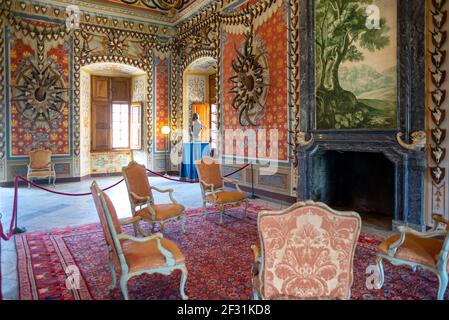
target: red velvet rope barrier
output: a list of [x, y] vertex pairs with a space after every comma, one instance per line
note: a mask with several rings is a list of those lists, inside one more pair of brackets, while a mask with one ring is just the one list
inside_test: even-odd
[[[56, 191], [36, 184], [21, 176], [16, 176], [14, 182], [14, 195], [13, 210], [10, 225], [7, 234], [4, 232], [2, 224], [0, 220], [0, 237], [6, 241], [10, 240], [13, 234], [14, 224], [16, 220], [17, 215], [18, 195], [18, 184], [20, 180], [33, 186], [37, 188], [54, 194], [65, 196], [79, 197], [84, 196], [88, 196], [92, 193], [88, 192], [84, 193], [69, 193]], [[194, 180], [192, 181], [175, 179], [158, 173], [148, 169], [145, 169], [150, 173], [157, 176], [171, 181], [187, 183], [197, 183], [199, 180]], [[248, 164], [224, 176], [227, 177], [239, 172], [249, 166]], [[107, 188], [102, 189], [102, 191], [106, 191], [113, 188], [118, 185], [124, 181], [124, 179], [122, 179]]]

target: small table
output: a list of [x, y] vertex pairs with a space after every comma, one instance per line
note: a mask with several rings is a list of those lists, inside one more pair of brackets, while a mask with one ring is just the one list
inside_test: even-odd
[[186, 180], [198, 180], [198, 176], [197, 171], [195, 167], [195, 161], [201, 159], [206, 156], [210, 156], [210, 147], [209, 143], [205, 142], [192, 142], [190, 143], [183, 143], [182, 161], [181, 163], [180, 178]]

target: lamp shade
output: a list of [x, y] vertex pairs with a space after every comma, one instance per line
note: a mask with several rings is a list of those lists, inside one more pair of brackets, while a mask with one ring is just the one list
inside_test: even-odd
[[163, 126], [161, 129], [162, 134], [167, 135], [170, 133], [170, 127], [166, 126]]

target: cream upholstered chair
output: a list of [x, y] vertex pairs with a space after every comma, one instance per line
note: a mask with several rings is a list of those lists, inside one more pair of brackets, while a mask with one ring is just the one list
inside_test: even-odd
[[[382, 287], [384, 283], [384, 273], [382, 260], [385, 259], [394, 265], [406, 265], [412, 267], [414, 271], [419, 267], [432, 272], [436, 274], [439, 280], [439, 288], [437, 298], [442, 301], [448, 284], [448, 280], [449, 266], [448, 262], [449, 242], [449, 221], [445, 220], [442, 216], [434, 214], [433, 216], [434, 225], [433, 229], [428, 232], [419, 232], [407, 226], [399, 226], [398, 229], [400, 233], [388, 238], [379, 245], [377, 256], [377, 262], [380, 275], [380, 280], [379, 287]], [[439, 228], [443, 225], [443, 229]]]
[[355, 250], [361, 227], [361, 218], [356, 212], [340, 212], [330, 209], [326, 204], [309, 201], [296, 203], [291, 207], [281, 211], [263, 211], [258, 214], [258, 227], [261, 249], [255, 245], [251, 246], [255, 256], [255, 263], [253, 269], [253, 293], [255, 299], [349, 299], [351, 294], [351, 288], [353, 281], [353, 261]]
[[[144, 220], [150, 223], [154, 226], [156, 224], [160, 225], [161, 231], [164, 231], [164, 224], [170, 221], [177, 220], [182, 220], [182, 231], [185, 232], [186, 215], [184, 206], [178, 203], [173, 196], [173, 189], [162, 190], [152, 186], [150, 186], [148, 179], [147, 172], [144, 166], [133, 161], [128, 164], [128, 166], [123, 168], [122, 171], [127, 186], [129, 198], [132, 210], [133, 216], [139, 216]], [[155, 204], [153, 196], [152, 189], [160, 193], [169, 193], [169, 196], [172, 203], [166, 204]], [[134, 226], [135, 234], [139, 231], [142, 235], [144, 233], [136, 222]]]
[[185, 265], [185, 258], [176, 244], [172, 241], [163, 237], [162, 233], [156, 233], [149, 237], [142, 238], [138, 238], [125, 234], [122, 229], [122, 225], [127, 225], [132, 224], [141, 219], [142, 217], [136, 216], [126, 221], [119, 222], [114, 206], [107, 194], [100, 190], [95, 180], [91, 187], [92, 194], [100, 220], [103, 231], [109, 252], [109, 264], [112, 274], [112, 284], [111, 289], [116, 288], [117, 272], [120, 276], [120, 284], [121, 290], [125, 299], [129, 299], [127, 287], [127, 283], [130, 278], [147, 273], [148, 274], [158, 273], [166, 275], [170, 275], [174, 270], [180, 270], [182, 273], [180, 285], [180, 292], [183, 299], [187, 299], [184, 289], [187, 277], [187, 269]]
[[[48, 150], [39, 149], [34, 151], [29, 152], [29, 162], [28, 167], [27, 178], [30, 182], [34, 178], [42, 179], [47, 178], [50, 185], [52, 179], [53, 185], [55, 185], [56, 178], [56, 174], [55, 170], [54, 165], [51, 161], [52, 152]], [[30, 184], [27, 185], [30, 187]]]
[[[235, 205], [245, 202], [245, 216], [247, 215], [248, 197], [246, 193], [242, 192], [236, 180], [222, 177], [220, 164], [213, 159], [205, 156], [203, 159], [195, 161], [195, 165], [199, 178], [205, 212], [205, 219], [207, 216], [207, 209], [206, 204], [209, 203], [213, 205], [218, 205], [220, 208], [220, 224], [223, 224], [223, 216], [226, 205]], [[224, 182], [233, 183], [237, 191], [227, 191], [224, 187]]]

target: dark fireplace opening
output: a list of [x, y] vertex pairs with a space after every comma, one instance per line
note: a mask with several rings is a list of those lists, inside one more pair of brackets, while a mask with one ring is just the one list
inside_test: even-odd
[[392, 222], [394, 218], [395, 186], [395, 173], [394, 164], [381, 153], [327, 151], [313, 159], [312, 188], [312, 195], [313, 199], [321, 201], [338, 210], [349, 210], [358, 212], [364, 221], [386, 229], [392, 229]]

